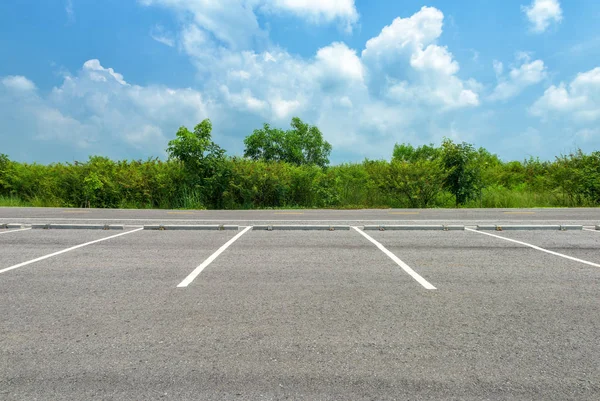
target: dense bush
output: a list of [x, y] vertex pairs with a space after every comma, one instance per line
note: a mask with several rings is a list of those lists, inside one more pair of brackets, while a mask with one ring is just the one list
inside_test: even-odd
[[[466, 143], [457, 144], [447, 139], [438, 147], [432, 144], [416, 148], [407, 144], [395, 145], [391, 161], [375, 160], [327, 166], [326, 157], [330, 148], [322, 139], [317, 129], [294, 119], [292, 126], [301, 134], [288, 133], [290, 138], [309, 137], [314, 139], [312, 147], [325, 150], [311, 163], [310, 158], [288, 161], [283, 157], [263, 157], [265, 148], [263, 131], [257, 131], [249, 137], [263, 141], [256, 149], [263, 149], [251, 158], [228, 157], [211, 139], [212, 124], [207, 119], [190, 131], [184, 127], [180, 128], [175, 139], [168, 144], [169, 160], [150, 159], [145, 161], [113, 161], [104, 157], [91, 157], [87, 162], [57, 163], [48, 165], [19, 163], [0, 153], [0, 205], [117, 208], [136, 208], [241, 209], [291, 207], [314, 208], [378, 208], [399, 207], [416, 208], [461, 206], [510, 208], [515, 207], [600, 206], [600, 152], [586, 154], [581, 151], [559, 156], [552, 162], [531, 158], [522, 162], [518, 161], [503, 162], [495, 155]], [[309, 148], [299, 150], [297, 154], [312, 154]]]
[[[43, 165], [14, 162], [2, 155], [0, 159], [0, 204], [11, 206], [46, 206], [114, 208], [208, 208], [241, 209], [285, 207], [325, 208], [430, 207], [453, 207], [457, 198], [446, 188], [447, 171], [439, 160], [393, 161], [367, 161], [324, 168], [306, 165], [301, 166], [279, 162], [254, 161], [243, 158], [222, 158], [200, 184], [189, 180], [190, 171], [178, 160], [114, 161], [101, 157], [92, 157], [86, 162]], [[553, 162], [541, 162], [536, 160], [500, 162], [481, 169], [478, 187], [464, 203], [465, 207], [519, 207], [600, 206], [600, 151], [590, 154], [576, 153], [559, 157]]]

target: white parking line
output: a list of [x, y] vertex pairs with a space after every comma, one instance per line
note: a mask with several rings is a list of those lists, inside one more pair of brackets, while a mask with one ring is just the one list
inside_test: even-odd
[[469, 228], [464, 229], [473, 232], [484, 235], [486, 235], [515, 243], [529, 247], [533, 249], [557, 256], [574, 261], [588, 265], [596, 267], [600, 267], [600, 264], [595, 263], [580, 259], [556, 252], [546, 249], [539, 247], [535, 245], [520, 241], [481, 231]]
[[214, 253], [200, 265], [189, 274], [177, 287], [180, 288], [184, 288], [191, 284], [196, 277], [208, 266], [222, 253], [232, 244], [243, 235], [247, 232], [252, 229], [252, 226], [249, 226], [235, 236], [222, 246]]
[[418, 282], [425, 288], [429, 290], [436, 290], [436, 288], [416, 272], [380, 243], [362, 231], [357, 227], [351, 227], [355, 230], [376, 246], [390, 258], [408, 274], [412, 277]]
[[28, 261], [19, 264], [0, 270], [0, 274], [31, 264], [65, 253], [71, 251], [90, 245], [107, 240], [118, 237], [130, 234], [144, 229], [142, 228], [137, 229], [104, 238], [81, 244], [50, 254]]
[[11, 231], [0, 232], [0, 235], [5, 234], [11, 233], [24, 231], [31, 230], [31, 228], [21, 228], [23, 229], [9, 230]]
[[583, 228], [584, 231], [589, 231], [593, 232], [600, 233], [600, 231], [595, 229]]

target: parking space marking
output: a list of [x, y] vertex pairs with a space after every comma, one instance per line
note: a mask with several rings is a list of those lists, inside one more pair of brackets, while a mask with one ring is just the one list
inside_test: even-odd
[[24, 231], [31, 230], [31, 228], [21, 228], [23, 229], [9, 230], [11, 231], [0, 232], [0, 235], [5, 234], [11, 233]]
[[90, 245], [118, 237], [130, 234], [138, 231], [143, 230], [143, 228], [139, 228], [130, 231], [92, 241], [71, 247], [54, 253], [50, 254], [28, 261], [0, 270], [0, 274], [28, 265], [71, 251]]
[[543, 248], [539, 247], [535, 245], [520, 241], [481, 231], [469, 228], [465, 228], [465, 230], [484, 235], [486, 235], [515, 243], [529, 247], [533, 249], [557, 256], [574, 261], [595, 267], [600, 267], [600, 264], [595, 263], [580, 259], [556, 252]]
[[600, 233], [600, 231], [595, 229], [583, 228], [584, 231], [589, 231], [593, 232]]
[[412, 277], [418, 282], [425, 288], [429, 290], [436, 290], [436, 287], [435, 287], [416, 272], [380, 243], [362, 231], [357, 227], [351, 227], [355, 230], [376, 246], [383, 252], [399, 266], [408, 274]]
[[208, 266], [222, 253], [232, 244], [243, 235], [247, 232], [252, 229], [252, 226], [249, 226], [235, 236], [222, 246], [214, 253], [200, 265], [189, 274], [177, 287], [180, 288], [184, 288], [191, 284], [198, 275]]

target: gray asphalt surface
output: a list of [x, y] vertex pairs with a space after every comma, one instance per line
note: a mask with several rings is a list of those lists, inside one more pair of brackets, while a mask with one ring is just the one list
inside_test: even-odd
[[43, 208], [0, 208], [0, 223], [10, 223], [14, 222], [27, 223], [78, 222], [85, 223], [89, 222], [132, 225], [153, 224], [160, 222], [220, 223], [225, 224], [266, 224], [276, 222], [293, 222], [304, 223], [317, 222], [361, 225], [366, 222], [373, 224], [383, 224], [393, 222], [419, 222], [430, 221], [451, 223], [456, 222], [472, 225], [503, 222], [504, 224], [534, 222], [579, 224], [591, 226], [600, 223], [600, 208], [562, 209], [395, 209], [373, 210], [252, 210], [230, 211], [146, 210], [77, 209]]
[[[213, 261], [186, 289], [176, 286], [238, 231], [140, 231], [101, 242], [0, 274], [0, 400], [156, 399], [189, 400], [277, 400], [282, 399], [351, 400], [595, 400], [600, 399], [600, 269], [482, 234], [470, 232], [367, 232], [438, 289], [426, 290], [367, 239], [354, 230], [329, 232], [304, 231], [248, 231]], [[62, 230], [31, 230], [0, 235], [0, 269], [73, 246], [117, 234], [112, 231]], [[600, 231], [510, 232], [492, 233], [600, 264]], [[562, 216], [583, 219], [579, 210]]]

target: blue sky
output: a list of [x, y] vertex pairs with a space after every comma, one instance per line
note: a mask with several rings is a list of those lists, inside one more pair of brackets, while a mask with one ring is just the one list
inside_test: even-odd
[[411, 0], [148, 0], [17, 0], [0, 3], [0, 151], [15, 160], [44, 163], [87, 159], [90, 154], [122, 159], [165, 157], [164, 150], [180, 125], [191, 127], [206, 117], [213, 121], [213, 138], [232, 155], [243, 154], [243, 138], [266, 122], [285, 129], [294, 115], [319, 127], [333, 147], [333, 163], [390, 157], [395, 143], [438, 143], [445, 137], [482, 146], [506, 160], [538, 156], [545, 159], [580, 148], [587, 152], [600, 149], [600, 4], [594, 0], [441, 0], [424, 2]]

